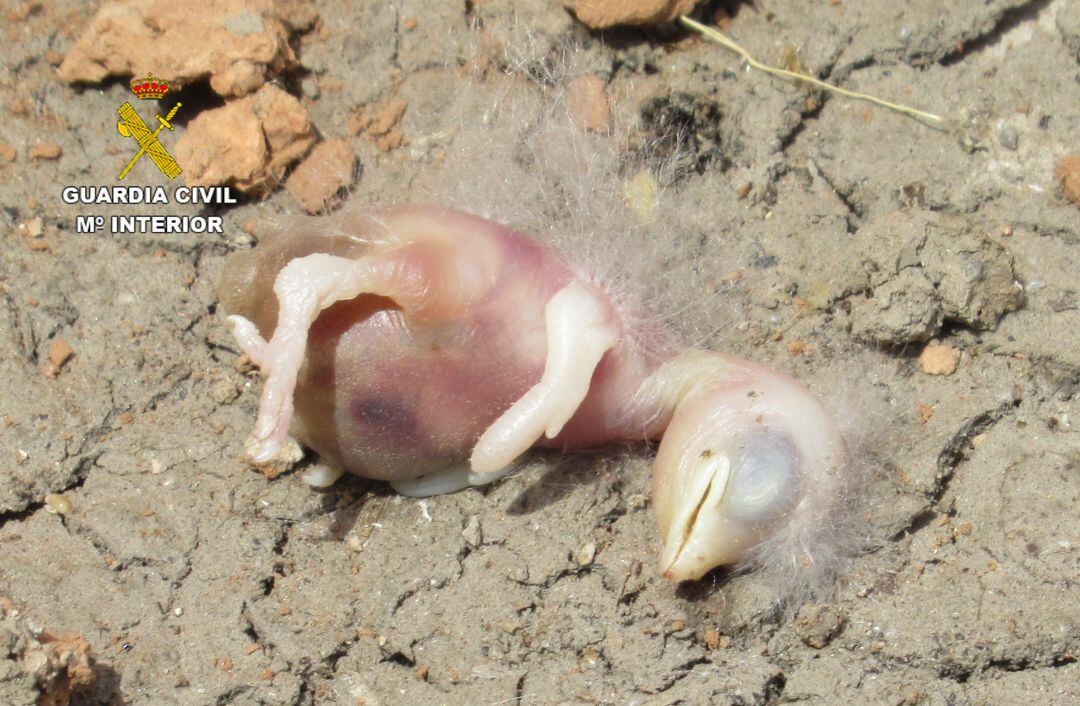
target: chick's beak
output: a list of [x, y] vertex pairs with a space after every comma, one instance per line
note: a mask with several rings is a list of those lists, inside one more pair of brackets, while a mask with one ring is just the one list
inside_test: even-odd
[[737, 556], [739, 547], [724, 548], [727, 521], [721, 508], [731, 477], [731, 460], [726, 454], [705, 452], [693, 461], [691, 467], [686, 470], [680, 490], [672, 499], [673, 504], [669, 525], [665, 529], [665, 544], [659, 560], [664, 577], [676, 581], [694, 580], [700, 578], [711, 569]]

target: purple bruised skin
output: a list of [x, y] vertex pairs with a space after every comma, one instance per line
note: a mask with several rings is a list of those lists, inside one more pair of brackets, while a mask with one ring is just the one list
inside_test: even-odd
[[227, 261], [220, 292], [239, 344], [267, 376], [249, 452], [255, 462], [272, 459], [291, 433], [334, 467], [366, 477], [386, 480], [410, 495], [445, 492], [498, 477], [531, 445], [580, 450], [619, 440], [662, 439], [654, 466], [654, 502], [664, 542], [661, 573], [674, 580], [697, 579], [716, 566], [733, 563], [804, 514], [817, 516], [832, 500], [847, 453], [833, 420], [806, 389], [782, 373], [727, 356], [678, 348], [664, 331], [630, 327], [613, 299], [561, 259], [523, 235], [479, 217], [424, 204], [306, 219]]

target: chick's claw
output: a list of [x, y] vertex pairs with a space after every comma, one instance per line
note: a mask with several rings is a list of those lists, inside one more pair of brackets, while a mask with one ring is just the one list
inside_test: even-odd
[[267, 343], [262, 337], [253, 323], [242, 316], [232, 315], [226, 319], [232, 327], [232, 332], [242, 353], [248, 356], [255, 365], [263, 366], [264, 354]]

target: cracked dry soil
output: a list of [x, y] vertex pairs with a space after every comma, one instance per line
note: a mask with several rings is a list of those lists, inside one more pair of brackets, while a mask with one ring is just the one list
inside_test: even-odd
[[[849, 385], [880, 404], [862, 420], [862, 437], [879, 475], [860, 506], [882, 542], [842, 570], [834, 588], [792, 614], [774, 609], [778, 590], [765, 570], [676, 588], [655, 575], [658, 542], [649, 509], [648, 450], [538, 459], [503, 484], [417, 503], [357, 478], [314, 492], [292, 472], [268, 481], [239, 460], [261, 385], [240, 369], [213, 291], [226, 253], [251, 244], [242, 227], [296, 208], [285, 191], [223, 211], [226, 236], [78, 235], [59, 185], [108, 183], [125, 158], [106, 118], [127, 96], [123, 80], [80, 89], [59, 82], [54, 67], [96, 7], [63, 1], [9, 5], [0, 88], [0, 123], [15, 158], [0, 164], [0, 296], [0, 590], [30, 626], [81, 634], [94, 650], [94, 683], [74, 703], [186, 704], [765, 704], [769, 703], [972, 704], [1080, 704], [1080, 513], [1077, 383], [1080, 379], [1080, 210], [1061, 195], [1053, 175], [1057, 160], [1080, 149], [1080, 9], [1074, 0], [871, 3], [782, 0], [708, 5], [707, 16], [730, 10], [729, 33], [761, 59], [777, 64], [794, 49], [805, 70], [849, 88], [901, 100], [951, 117], [955, 131], [936, 131], [891, 113], [748, 73], [724, 50], [672, 30], [587, 33], [552, 1], [315, 3], [321, 26], [294, 40], [302, 70], [279, 81], [297, 96], [302, 78], [320, 87], [303, 98], [322, 137], [350, 139], [364, 168], [353, 197], [379, 203], [403, 199], [434, 157], [408, 145], [388, 153], [344, 130], [355, 107], [396, 96], [409, 103], [400, 129], [413, 147], [436, 128], [446, 94], [461, 90], [469, 46], [576, 44], [582, 66], [603, 78], [611, 95], [630, 95], [644, 121], [679, 121], [691, 148], [672, 189], [668, 242], [654, 243], [644, 288], [678, 288], [681, 272], [741, 273], [696, 298], [705, 307], [737, 307], [740, 325], [721, 328], [685, 316], [679, 324], [709, 345], [767, 361], [825, 390]], [[14, 627], [0, 638], [0, 703], [36, 704], [41, 685], [26, 675]], [[929, 340], [960, 353], [952, 374], [927, 375], [919, 358]], [[56, 337], [75, 349], [56, 377], [41, 372]], [[42, 140], [60, 145], [56, 160], [28, 157]], [[71, 502], [64, 516], [50, 512], [50, 492]]]

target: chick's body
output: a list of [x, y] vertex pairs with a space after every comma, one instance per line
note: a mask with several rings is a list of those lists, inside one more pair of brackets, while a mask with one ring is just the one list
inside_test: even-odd
[[[221, 296], [227, 310], [251, 320], [264, 338], [271, 338], [277, 324], [278, 302], [273, 286], [277, 275], [288, 262], [319, 252], [343, 258], [385, 257], [408, 291], [400, 298], [366, 294], [336, 302], [320, 313], [308, 331], [306, 354], [295, 385], [292, 433], [329, 463], [364, 477], [391, 480], [417, 478], [466, 461], [483, 431], [542, 378], [546, 353], [545, 307], [554, 294], [581, 277], [559, 257], [523, 235], [482, 218], [433, 206], [403, 206], [372, 214], [353, 213], [304, 220], [265, 239], [254, 249], [231, 257], [222, 281]], [[646, 436], [649, 419], [633, 403], [633, 394], [659, 362], [636, 344], [635, 332], [629, 331], [600, 359], [585, 399], [557, 436], [537, 442], [541, 445], [572, 449]], [[607, 297], [607, 315], [621, 327], [620, 313]]]

